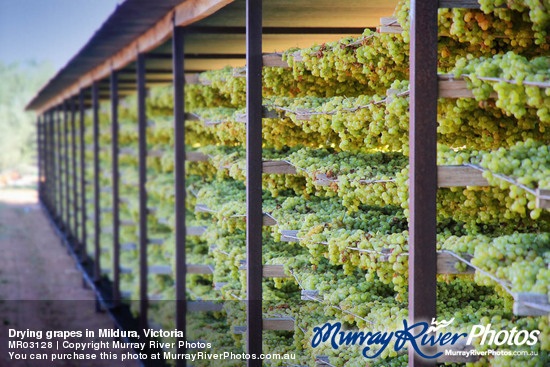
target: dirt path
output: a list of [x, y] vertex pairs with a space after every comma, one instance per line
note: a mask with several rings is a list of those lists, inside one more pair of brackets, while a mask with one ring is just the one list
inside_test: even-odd
[[[19, 330], [75, 330], [113, 328], [113, 323], [108, 314], [100, 314], [95, 312], [93, 292], [82, 287], [82, 278], [73, 261], [56, 235], [38, 204], [36, 191], [26, 189], [4, 190], [0, 191], [0, 367], [86, 366], [138, 366], [137, 362], [120, 362], [120, 355], [129, 351], [110, 350], [118, 355], [118, 361], [70, 361], [54, 362], [23, 360], [18, 361], [10, 360], [8, 353], [8, 329], [13, 328]], [[81, 338], [80, 342], [93, 341], [93, 338]], [[92, 349], [84, 353], [93, 353]]]

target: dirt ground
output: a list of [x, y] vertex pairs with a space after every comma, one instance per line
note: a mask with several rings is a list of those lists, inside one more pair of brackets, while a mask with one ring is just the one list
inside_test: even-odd
[[[85, 366], [83, 367], [138, 366], [137, 362], [120, 362], [120, 355], [129, 351], [109, 350], [119, 355], [118, 361], [67, 361], [53, 362], [26, 360], [10, 360], [8, 344], [8, 332], [10, 328], [20, 330], [76, 330], [108, 328], [114, 328], [114, 324], [107, 313], [96, 313], [94, 305], [95, 296], [91, 290], [83, 289], [82, 278], [72, 259], [51, 226], [38, 203], [36, 190], [27, 189], [0, 189], [0, 367]], [[93, 341], [93, 338], [81, 338], [78, 342]], [[94, 353], [92, 349], [84, 353]]]

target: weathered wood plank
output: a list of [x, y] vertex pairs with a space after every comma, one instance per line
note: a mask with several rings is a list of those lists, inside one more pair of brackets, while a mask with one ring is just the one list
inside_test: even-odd
[[455, 187], [478, 186], [489, 186], [487, 179], [484, 178], [481, 171], [471, 167], [459, 165], [454, 165], [444, 166], [440, 165], [437, 172], [438, 178], [438, 187]]
[[[532, 293], [523, 292], [515, 294], [515, 301], [513, 307], [513, 313], [518, 316], [544, 316], [549, 315], [550, 304], [548, 300], [548, 295], [546, 294]], [[539, 305], [543, 308], [541, 309], [525, 303], [530, 303]]]
[[299, 230], [282, 230], [280, 231], [281, 235], [281, 242], [299, 242], [296, 238], [299, 232]]
[[201, 152], [186, 152], [186, 159], [187, 161], [198, 162], [205, 162], [209, 160], [208, 156]]
[[186, 234], [189, 236], [200, 236], [204, 234], [206, 232], [207, 228], [206, 226], [196, 226], [192, 227], [187, 227], [186, 230]]
[[192, 312], [219, 312], [223, 310], [223, 303], [212, 302], [206, 301], [192, 301], [187, 303], [187, 311]]
[[192, 274], [213, 274], [214, 272], [214, 267], [211, 265], [190, 264], [189, 264], [186, 265], [187, 273]]
[[536, 191], [537, 195], [536, 196], [536, 207], [542, 209], [550, 209], [550, 189], [542, 189], [538, 188]]
[[288, 68], [289, 66], [287, 62], [282, 60], [282, 54], [280, 53], [272, 53], [270, 54], [265, 54], [262, 56], [263, 62], [263, 66], [266, 67], [277, 67]]
[[297, 172], [295, 167], [289, 163], [285, 161], [279, 160], [273, 161], [264, 161], [262, 167], [263, 173], [268, 174], [296, 174]]
[[168, 265], [150, 265], [152, 266], [148, 266], [148, 273], [151, 274], [170, 275], [172, 274], [172, 267]]
[[[458, 259], [450, 254], [448, 253], [442, 252], [437, 254], [437, 274], [471, 274], [475, 273], [475, 269], [469, 266], [467, 267], [466, 271], [460, 271], [456, 269], [455, 265], [462, 262]], [[460, 256], [469, 261], [473, 256], [468, 254], [464, 254]]]
[[294, 331], [294, 327], [295, 321], [291, 318], [286, 318], [280, 317], [282, 318], [264, 318], [263, 321], [263, 330], [269, 330], [290, 331]]

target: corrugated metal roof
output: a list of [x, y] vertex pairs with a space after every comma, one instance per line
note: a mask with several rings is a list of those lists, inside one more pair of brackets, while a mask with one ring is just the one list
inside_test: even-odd
[[79, 77], [89, 72], [105, 60], [113, 55], [149, 29], [171, 10], [186, 0], [127, 0], [120, 4], [99, 29], [76, 55], [44, 86], [28, 105], [26, 109], [35, 109], [57, 95], [67, 86], [77, 81]]

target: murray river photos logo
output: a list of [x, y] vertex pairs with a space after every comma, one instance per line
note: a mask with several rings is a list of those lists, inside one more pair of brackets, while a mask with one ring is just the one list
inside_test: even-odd
[[444, 320], [438, 322], [433, 318], [431, 325], [426, 322], [421, 322], [409, 325], [407, 320], [403, 320], [403, 329], [394, 331], [343, 331], [341, 322], [329, 323], [315, 327], [311, 343], [313, 348], [317, 347], [322, 343], [329, 343], [336, 350], [342, 346], [363, 346], [362, 355], [366, 358], [372, 359], [378, 357], [394, 341], [393, 349], [397, 352], [406, 347], [407, 342], [417, 354], [428, 359], [439, 358], [443, 353], [440, 348], [435, 354], [427, 355], [422, 352], [422, 347], [436, 347], [451, 346], [466, 338], [466, 345], [471, 345], [475, 338], [481, 338], [480, 345], [488, 344], [516, 346], [527, 345], [531, 346], [537, 343], [540, 331], [536, 330], [530, 331], [513, 329], [496, 331], [492, 329], [491, 324], [485, 325], [473, 325], [468, 333], [456, 333], [439, 331], [452, 324], [454, 318], [448, 321]]

